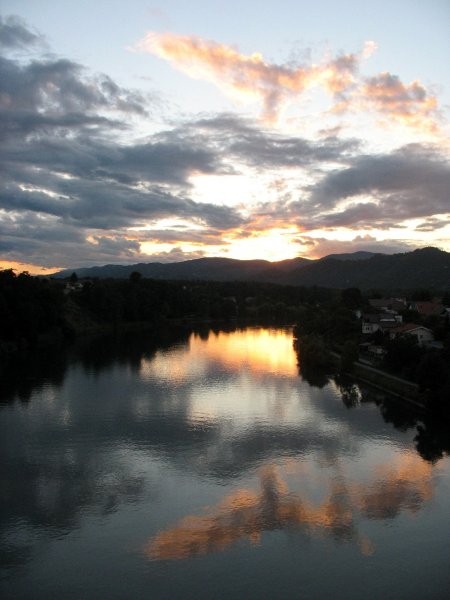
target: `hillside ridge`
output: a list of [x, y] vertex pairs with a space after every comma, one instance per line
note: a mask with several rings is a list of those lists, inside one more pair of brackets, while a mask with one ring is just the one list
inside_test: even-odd
[[221, 257], [207, 257], [171, 263], [152, 262], [127, 265], [107, 265], [63, 270], [52, 275], [57, 278], [69, 277], [74, 271], [79, 278], [111, 278], [126, 279], [136, 270], [145, 278], [173, 280], [236, 281], [256, 281], [289, 285], [317, 286], [336, 288], [358, 287], [362, 289], [375, 288], [387, 288], [408, 289], [422, 287], [441, 289], [450, 289], [450, 253], [433, 247], [427, 247], [404, 253], [388, 254], [359, 251], [354, 253], [340, 254], [332, 254], [319, 259], [308, 259], [300, 257], [273, 262], [261, 259], [243, 260]]

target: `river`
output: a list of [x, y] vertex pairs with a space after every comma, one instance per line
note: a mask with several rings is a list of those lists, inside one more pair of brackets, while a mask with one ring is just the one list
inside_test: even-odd
[[443, 430], [373, 391], [361, 389], [355, 384], [301, 375], [301, 355], [294, 351], [291, 329], [229, 327], [225, 329], [180, 330], [96, 338], [69, 348], [58, 348], [9, 368], [3, 376], [0, 394], [0, 594], [2, 598], [137, 599], [278, 599], [447, 598], [450, 587], [450, 460]]

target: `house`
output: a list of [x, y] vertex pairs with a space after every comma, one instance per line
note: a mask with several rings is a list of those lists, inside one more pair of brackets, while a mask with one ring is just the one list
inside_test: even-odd
[[409, 304], [410, 310], [418, 312], [422, 316], [426, 317], [435, 315], [438, 316], [442, 314], [444, 310], [443, 306], [440, 302], [434, 301], [414, 301]]
[[83, 283], [79, 282], [69, 282], [65, 284], [64, 290], [64, 294], [68, 294], [71, 292], [79, 292], [83, 290]]
[[385, 313], [381, 314], [367, 314], [363, 315], [362, 320], [362, 334], [372, 334], [379, 330], [384, 331], [389, 330], [394, 327], [398, 326], [402, 321], [401, 315]]
[[369, 299], [369, 304], [374, 308], [385, 312], [390, 311], [396, 312], [406, 310], [407, 306], [406, 300], [402, 298], [383, 298], [381, 299]]
[[380, 314], [366, 314], [362, 316], [362, 334], [372, 334], [381, 329], [380, 322]]
[[408, 323], [394, 328], [390, 330], [389, 335], [390, 339], [395, 339], [401, 336], [406, 335], [414, 336], [417, 340], [417, 343], [421, 346], [429, 344], [434, 341], [434, 336], [432, 331], [424, 326], [412, 323]]

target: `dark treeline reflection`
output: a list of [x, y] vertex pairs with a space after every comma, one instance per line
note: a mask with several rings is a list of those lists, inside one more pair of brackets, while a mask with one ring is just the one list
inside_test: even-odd
[[[417, 434], [414, 439], [416, 448], [421, 457], [428, 461], [435, 462], [444, 456], [450, 454], [450, 446], [449, 423], [428, 412], [419, 412], [402, 401], [387, 394], [363, 384], [358, 383], [351, 377], [333, 374], [334, 369], [324, 349], [321, 360], [317, 360], [308, 353], [306, 361], [299, 344], [295, 344], [298, 360], [299, 374], [309, 385], [322, 389], [333, 379], [338, 385], [343, 404], [350, 409], [364, 403], [376, 403], [385, 422], [390, 423], [397, 429], [403, 431], [416, 428]], [[320, 355], [320, 347], [318, 351]]]
[[70, 348], [62, 344], [49, 346], [42, 352], [34, 354], [17, 355], [0, 365], [0, 377], [1, 381], [0, 392], [0, 406], [17, 400], [24, 403], [28, 402], [35, 391], [41, 389], [43, 385], [48, 384], [58, 387], [62, 385], [69, 362]]
[[0, 405], [15, 401], [28, 402], [33, 392], [48, 384], [58, 387], [63, 383], [66, 372], [70, 365], [81, 364], [85, 370], [98, 374], [116, 364], [139, 370], [142, 359], [151, 359], [156, 351], [169, 348], [174, 345], [187, 344], [191, 331], [185, 328], [156, 329], [149, 332], [128, 332], [114, 333], [81, 339], [71, 345], [63, 343], [48, 346], [44, 351], [15, 356], [0, 366], [2, 385], [0, 389]]

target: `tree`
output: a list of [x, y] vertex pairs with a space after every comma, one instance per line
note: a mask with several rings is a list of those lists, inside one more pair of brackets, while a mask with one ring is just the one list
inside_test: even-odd
[[129, 279], [132, 283], [137, 283], [142, 279], [142, 275], [141, 273], [137, 271], [134, 271], [130, 274]]
[[422, 357], [417, 367], [417, 380], [422, 389], [428, 389], [434, 392], [444, 384], [448, 377], [448, 367], [440, 352], [431, 350], [425, 353]]
[[411, 295], [411, 299], [417, 301], [430, 301], [432, 300], [432, 296], [431, 292], [427, 289], [415, 289]]
[[341, 372], [349, 372], [353, 370], [353, 366], [354, 362], [358, 359], [358, 345], [353, 341], [349, 340], [344, 343], [341, 353], [340, 366]]
[[414, 371], [424, 352], [418, 345], [414, 336], [404, 335], [388, 342], [387, 347], [387, 351], [384, 360], [385, 365], [389, 370], [409, 378], [413, 375]]
[[342, 290], [341, 295], [341, 301], [346, 307], [351, 309], [355, 309], [362, 305], [363, 301], [361, 292], [359, 288], [353, 287]]

